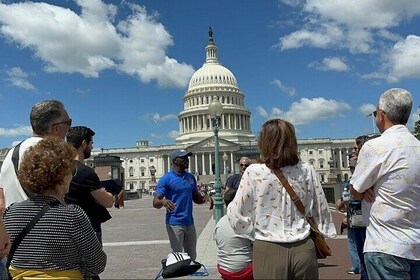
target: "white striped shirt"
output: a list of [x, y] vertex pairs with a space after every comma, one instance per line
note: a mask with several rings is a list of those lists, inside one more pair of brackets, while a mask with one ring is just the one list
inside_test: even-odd
[[[90, 276], [97, 275], [104, 271], [107, 258], [92, 228], [90, 221], [82, 209], [76, 205], [66, 205], [60, 204], [52, 207], [41, 218], [24, 238], [18, 247], [15, 253], [11, 264], [15, 269], [32, 270], [71, 270], [75, 269], [79, 270], [86, 276]], [[47, 203], [55, 201], [57, 199], [46, 196], [35, 196], [24, 201], [12, 204], [6, 211], [3, 218], [7, 232], [10, 236], [10, 240], [12, 243], [20, 232]]]

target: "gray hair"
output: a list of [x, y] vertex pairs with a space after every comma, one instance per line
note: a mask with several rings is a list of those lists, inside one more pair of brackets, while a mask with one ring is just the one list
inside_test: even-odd
[[244, 160], [250, 162], [252, 161], [247, 157], [243, 157], [239, 160], [242, 161]]
[[64, 105], [60, 101], [56, 100], [45, 100], [38, 103], [33, 106], [30, 115], [30, 122], [32, 127], [33, 133], [38, 135], [45, 136], [50, 134], [50, 129], [53, 123], [59, 121], [64, 117], [65, 111]]
[[386, 91], [380, 96], [379, 101], [378, 107], [385, 112], [390, 122], [394, 124], [401, 124], [405, 125], [408, 121], [411, 112], [412, 106], [412, 98], [411, 94], [407, 90], [400, 88], [393, 88]]

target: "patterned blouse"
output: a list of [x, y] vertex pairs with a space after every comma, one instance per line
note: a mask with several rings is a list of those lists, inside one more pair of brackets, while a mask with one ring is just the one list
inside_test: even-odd
[[[243, 233], [247, 231], [249, 227], [254, 227], [256, 240], [260, 240], [281, 243], [289, 243], [303, 240], [310, 235], [310, 227], [305, 218], [297, 209], [286, 190], [282, 185], [275, 174], [264, 164], [253, 164], [248, 167], [243, 175], [238, 191], [234, 199], [228, 206], [227, 213], [230, 223], [236, 233]], [[300, 162], [299, 164], [282, 168], [282, 172], [296, 193], [300, 198], [305, 208], [308, 217], [313, 216], [321, 232], [328, 237], [332, 237], [336, 235], [336, 231], [321, 184], [317, 178], [314, 168], [309, 163]]]
[[[93, 230], [89, 220], [83, 210], [78, 205], [66, 205], [61, 204], [51, 207], [41, 218], [24, 238], [18, 247], [11, 262], [13, 268], [24, 270], [79, 270], [86, 276], [90, 276], [97, 275], [104, 271], [107, 258]], [[12, 204], [6, 211], [3, 218], [7, 232], [10, 236], [10, 241], [13, 242], [19, 233], [47, 203], [57, 201], [56, 199], [48, 196], [35, 196], [24, 201]]]

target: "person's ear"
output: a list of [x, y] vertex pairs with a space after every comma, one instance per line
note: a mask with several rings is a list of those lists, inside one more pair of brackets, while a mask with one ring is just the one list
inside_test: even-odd
[[88, 145], [88, 142], [86, 140], [82, 140], [82, 146], [84, 150]]

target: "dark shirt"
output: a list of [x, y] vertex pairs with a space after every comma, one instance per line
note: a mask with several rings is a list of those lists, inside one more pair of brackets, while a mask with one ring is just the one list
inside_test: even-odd
[[226, 185], [227, 188], [231, 189], [235, 189], [237, 190], [239, 186], [242, 176], [242, 174], [235, 174], [228, 178]]
[[96, 236], [84, 211], [78, 205], [73, 205], [59, 204], [55, 198], [47, 196], [36, 195], [24, 201], [12, 204], [5, 212], [4, 217], [4, 221], [5, 227], [10, 237], [10, 241], [13, 242], [22, 230], [47, 203], [56, 203], [40, 219], [35, 225], [27, 234], [17, 248], [10, 265], [17, 269], [32, 270], [68, 270], [77, 269], [87, 276], [91, 276], [99, 274], [104, 271], [106, 263], [106, 255], [101, 246]]
[[102, 188], [99, 178], [92, 168], [89, 167], [78, 161], [76, 161], [77, 170], [76, 174], [71, 181], [69, 191], [65, 198], [66, 202], [69, 204], [77, 204], [85, 211], [91, 222], [92, 226], [96, 232], [101, 232], [101, 224], [112, 218], [108, 211], [105, 207], [97, 203], [93, 196], [91, 194], [92, 191]]

